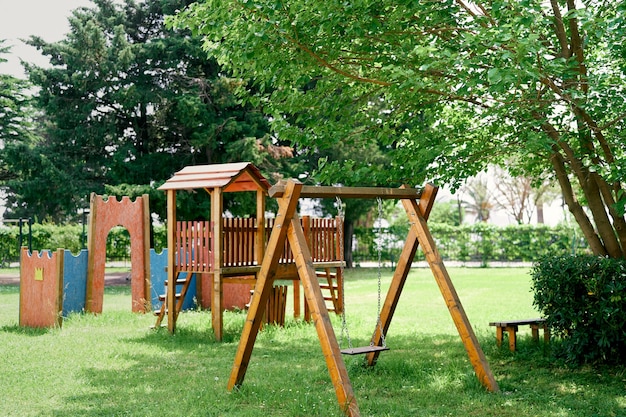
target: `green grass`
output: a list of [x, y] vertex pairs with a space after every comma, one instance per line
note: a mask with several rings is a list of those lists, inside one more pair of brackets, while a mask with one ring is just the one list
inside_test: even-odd
[[[258, 337], [243, 386], [230, 393], [226, 388], [245, 315], [240, 312], [225, 312], [224, 341], [217, 344], [211, 333], [209, 312], [191, 311], [180, 315], [177, 332], [173, 337], [165, 331], [151, 331], [152, 315], [131, 314], [129, 287], [106, 288], [103, 315], [74, 315], [65, 320], [62, 329], [42, 330], [18, 328], [19, 291], [17, 286], [0, 286], [0, 388], [2, 392], [1, 416], [342, 416], [313, 326], [290, 320], [284, 329], [268, 326]], [[411, 271], [387, 338], [391, 351], [382, 353], [376, 368], [363, 368], [361, 357], [345, 359], [362, 416], [565, 416], [569, 417], [626, 416], [626, 375], [624, 368], [590, 368], [570, 369], [552, 360], [543, 344], [534, 344], [527, 329], [521, 330], [517, 354], [495, 347], [494, 329], [488, 326], [489, 320], [537, 317], [532, 304], [528, 271], [524, 269], [449, 269], [460, 298], [484, 350], [502, 392], [489, 394], [478, 382], [429, 269]], [[366, 343], [376, 323], [376, 272], [368, 270], [347, 271], [346, 290], [347, 321], [354, 344]], [[331, 316], [338, 335], [341, 327], [339, 317]], [[391, 277], [386, 270], [383, 279], [383, 293]]]

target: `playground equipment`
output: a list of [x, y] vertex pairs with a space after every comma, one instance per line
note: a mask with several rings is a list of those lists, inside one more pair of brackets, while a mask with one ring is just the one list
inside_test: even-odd
[[[371, 341], [371, 346], [382, 346], [382, 336], [388, 329], [418, 246], [420, 244], [461, 338], [479, 381], [492, 392], [499, 389], [437, 249], [427, 226], [427, 219], [434, 203], [437, 188], [428, 184], [422, 191], [411, 188], [319, 187], [304, 186], [296, 180], [290, 180], [285, 184], [278, 184], [269, 191], [270, 196], [277, 198], [279, 209], [257, 278], [255, 293], [250, 305], [228, 383], [229, 390], [242, 385], [246, 373], [272, 285], [272, 281], [278, 270], [281, 251], [287, 241], [290, 246], [313, 320], [340, 407], [351, 417], [360, 415], [359, 410], [335, 334], [330, 321], [313, 264], [313, 259], [297, 214], [298, 200], [303, 197], [316, 198], [368, 198], [400, 199], [409, 218], [410, 228], [404, 247], [399, 259], [380, 315], [382, 326], [376, 326]], [[380, 350], [367, 351], [366, 359], [369, 366], [375, 365]]]
[[[190, 286], [186, 279], [181, 279], [182, 274], [198, 276], [198, 293], [203, 307], [211, 307], [213, 331], [216, 339], [221, 340], [223, 335], [224, 285], [235, 283], [248, 285], [243, 287], [248, 294], [255, 282], [260, 269], [267, 242], [267, 231], [273, 229], [277, 220], [265, 218], [265, 201], [270, 185], [254, 165], [245, 163], [238, 163], [187, 167], [178, 172], [159, 188], [167, 193], [167, 241], [168, 251], [167, 274], [167, 288], [164, 305], [159, 312], [155, 326], [159, 326], [166, 316], [169, 332], [174, 332], [182, 298]], [[301, 226], [306, 232], [316, 273], [327, 280], [327, 289], [335, 311], [340, 312], [339, 283], [342, 279], [339, 269], [342, 263], [337, 237], [340, 226], [336, 219], [317, 219], [303, 218]], [[176, 191], [204, 189], [211, 197], [210, 221], [193, 222], [176, 220]], [[256, 192], [256, 218], [223, 218], [223, 192]], [[299, 280], [291, 249], [286, 243], [281, 248], [277, 267], [271, 281], [278, 279]], [[300, 284], [294, 286], [294, 315], [300, 316]]]
[[127, 196], [120, 201], [113, 197], [106, 200], [101, 196], [92, 193], [90, 204], [89, 238], [87, 251], [82, 251], [76, 258], [67, 250], [59, 249], [53, 253], [46, 251], [29, 253], [27, 249], [23, 247], [20, 257], [20, 325], [32, 327], [62, 326], [62, 317], [72, 312], [86, 311], [96, 313], [102, 312], [104, 290], [106, 243], [107, 236], [112, 227], [123, 225], [130, 233], [132, 250], [131, 255], [132, 268], [131, 274], [132, 312], [144, 312], [150, 309], [149, 205], [147, 194], [131, 202]]
[[123, 197], [120, 202], [114, 197], [109, 198], [105, 201], [103, 197], [92, 192], [90, 200], [90, 212], [88, 240], [88, 268], [86, 302], [85, 311], [101, 314], [104, 290], [106, 242], [109, 231], [116, 226], [123, 226], [129, 231], [131, 242], [131, 278], [132, 312], [145, 312], [150, 310], [150, 255], [149, 234], [150, 216], [148, 195], [143, 195], [133, 202], [127, 197]]
[[20, 302], [19, 325], [30, 327], [61, 327], [62, 323], [63, 285], [63, 249], [55, 252], [46, 251], [29, 253], [28, 248], [22, 248], [21, 254], [20, 283]]
[[[59, 249], [53, 254], [47, 251], [30, 253], [24, 247], [21, 252], [20, 269], [20, 325], [34, 327], [62, 326], [62, 317], [72, 312], [86, 311], [96, 313], [102, 312], [104, 290], [106, 243], [107, 236], [112, 227], [122, 225], [129, 231], [132, 249], [131, 256], [132, 267], [131, 276], [132, 312], [144, 312], [150, 309], [149, 203], [147, 195], [141, 196], [133, 202], [126, 196], [119, 201], [114, 197], [106, 199], [94, 193], [90, 199], [90, 212], [88, 249], [75, 257], [67, 250]], [[41, 256], [46, 252], [48, 256]]]

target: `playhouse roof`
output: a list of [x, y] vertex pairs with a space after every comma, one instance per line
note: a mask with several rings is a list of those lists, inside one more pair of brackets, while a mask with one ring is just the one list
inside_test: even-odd
[[158, 189], [161, 190], [180, 190], [209, 189], [222, 188], [224, 192], [251, 191], [262, 190], [266, 191], [272, 186], [267, 180], [253, 164], [248, 162], [220, 164], [188, 166], [177, 172]]

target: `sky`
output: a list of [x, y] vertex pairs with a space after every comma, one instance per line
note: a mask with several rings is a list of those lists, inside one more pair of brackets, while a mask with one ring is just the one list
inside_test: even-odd
[[46, 65], [48, 61], [35, 49], [23, 43], [20, 39], [26, 39], [33, 35], [37, 35], [49, 42], [60, 41], [69, 30], [69, 25], [67, 20], [73, 10], [80, 7], [93, 5], [89, 0], [0, 0], [0, 39], [6, 39], [4, 46], [12, 46], [10, 54], [1, 56], [7, 59], [8, 63], [0, 63], [0, 73], [8, 74], [25, 79], [24, 72], [19, 59], [42, 66]]

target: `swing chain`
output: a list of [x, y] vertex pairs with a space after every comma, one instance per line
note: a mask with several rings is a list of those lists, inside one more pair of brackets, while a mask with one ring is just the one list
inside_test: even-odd
[[337, 238], [339, 243], [340, 256], [341, 292], [341, 308], [342, 306], [341, 315], [341, 344], [344, 345], [344, 340], [347, 340], [349, 349], [352, 349], [352, 343], [348, 329], [348, 328], [345, 310], [345, 288], [344, 284], [345, 280], [344, 271], [344, 239], [343, 232], [345, 216], [343, 203], [339, 196], [336, 196], [336, 203], [338, 212], [338, 216], [341, 223], [339, 228], [338, 226], [338, 234]]
[[[383, 205], [382, 200], [379, 196], [377, 200], [378, 209], [377, 246], [378, 263], [377, 270], [377, 318], [377, 325], [379, 329], [382, 345], [384, 347], [386, 347], [386, 342], [381, 319], [381, 298], [382, 256], [382, 243], [383, 229], [382, 225], [383, 213]], [[374, 342], [372, 339], [370, 346], [374, 346]]]

